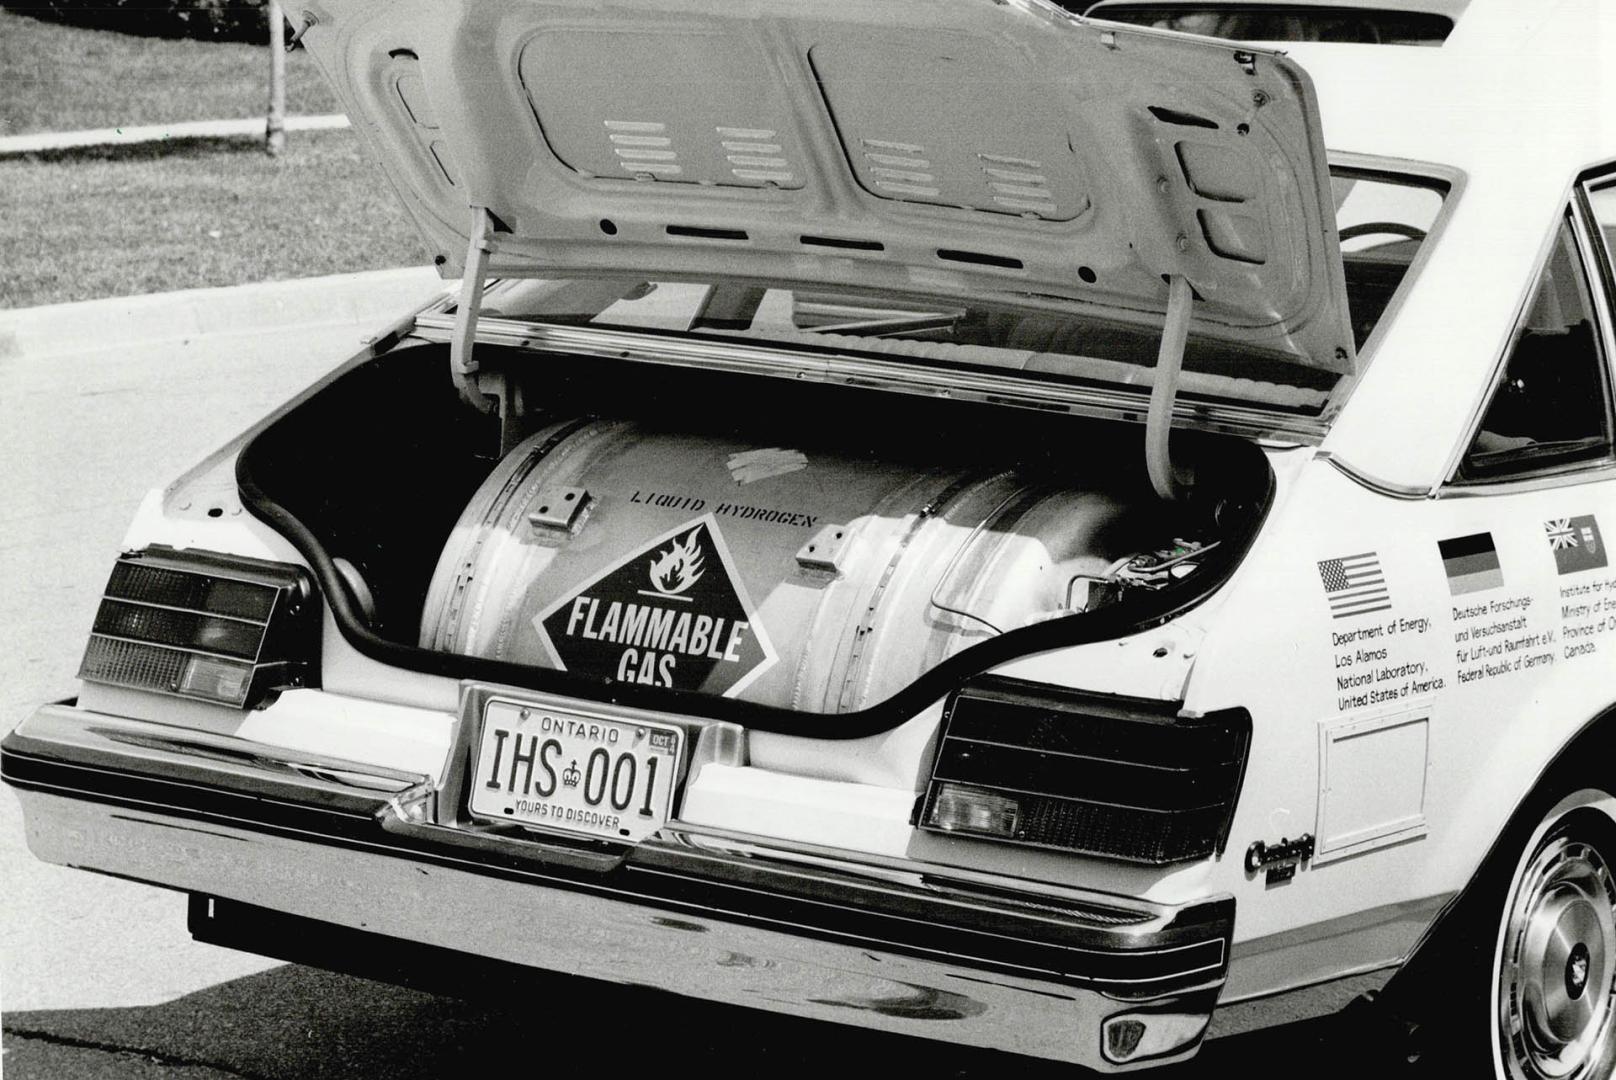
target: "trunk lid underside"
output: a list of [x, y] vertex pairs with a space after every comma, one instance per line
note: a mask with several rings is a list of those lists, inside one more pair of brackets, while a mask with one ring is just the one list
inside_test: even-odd
[[1169, 305], [1166, 278], [1183, 277], [1194, 291], [1191, 334], [1276, 354], [1304, 368], [1350, 376], [1356, 367], [1316, 102], [1305, 74], [1282, 56], [1203, 39], [1087, 23], [1038, 0], [999, 4], [753, 0], [638, 0], [606, 6], [578, 1], [511, 5], [478, 0], [319, 0], [302, 11], [303, 42], [328, 72], [446, 273], [460, 271], [482, 210], [494, 221], [487, 272], [500, 276], [595, 275], [623, 269], [652, 275], [816, 282], [909, 295], [972, 297], [1159, 328]]

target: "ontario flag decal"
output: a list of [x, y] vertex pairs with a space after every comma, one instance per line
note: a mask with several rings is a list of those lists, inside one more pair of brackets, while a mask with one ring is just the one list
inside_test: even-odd
[[712, 514], [680, 525], [611, 567], [535, 617], [533, 625], [560, 668], [627, 682], [689, 690], [722, 696], [735, 696], [779, 659], [749, 600]]
[[1601, 568], [1607, 566], [1607, 559], [1596, 520], [1591, 514], [1575, 517], [1548, 520], [1544, 526], [1547, 540], [1555, 560], [1558, 574], [1562, 575], [1584, 570]]

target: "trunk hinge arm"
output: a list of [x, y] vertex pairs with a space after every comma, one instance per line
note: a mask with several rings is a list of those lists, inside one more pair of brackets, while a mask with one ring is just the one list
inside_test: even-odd
[[479, 412], [490, 413], [492, 404], [482, 392], [476, 378], [478, 365], [474, 357], [475, 337], [486, 280], [492, 225], [490, 216], [485, 208], [472, 207], [473, 220], [450, 348], [451, 374], [455, 387], [464, 401]]
[[1171, 460], [1169, 446], [1174, 406], [1178, 391], [1192, 310], [1193, 294], [1187, 279], [1181, 273], [1169, 276], [1169, 297], [1163, 332], [1153, 377], [1146, 427], [1146, 465], [1151, 484], [1158, 496], [1164, 500], [1175, 501], [1185, 498], [1193, 481], [1193, 470], [1175, 468]]
[[[450, 351], [451, 377], [461, 399], [476, 411], [486, 414], [497, 412], [501, 421], [501, 450], [507, 453], [520, 439], [520, 407], [518, 387], [501, 372], [481, 373], [474, 354], [477, 329], [487, 276], [489, 257], [495, 246], [492, 214], [484, 207], [472, 207], [473, 218]], [[485, 383], [491, 387], [492, 393], [484, 391]]]

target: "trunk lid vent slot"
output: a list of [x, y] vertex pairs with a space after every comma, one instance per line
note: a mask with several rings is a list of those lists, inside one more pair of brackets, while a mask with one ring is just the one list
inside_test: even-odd
[[1004, 269], [1021, 270], [1025, 264], [1019, 259], [965, 250], [949, 249], [938, 249], [936, 253], [938, 258], [943, 260]]
[[669, 225], [664, 228], [668, 236], [701, 239], [731, 241], [748, 241], [749, 235], [745, 230], [675, 225]]

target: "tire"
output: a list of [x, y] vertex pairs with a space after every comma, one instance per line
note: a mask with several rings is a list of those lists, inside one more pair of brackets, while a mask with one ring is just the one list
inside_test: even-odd
[[1492, 889], [1493, 928], [1486, 1024], [1493, 1073], [1498, 1080], [1609, 1080], [1616, 1071], [1616, 797], [1599, 788], [1583, 787], [1565, 794], [1543, 815], [1522, 846], [1503, 890]]
[[[1616, 799], [1605, 780], [1590, 781], [1588, 763], [1610, 760], [1611, 749], [1602, 741], [1588, 746], [1551, 774], [1519, 810], [1455, 905], [1369, 1008], [1375, 1019], [1369, 1039], [1382, 1076], [1442, 1080], [1611, 1080], [1616, 1074]], [[1549, 933], [1557, 926], [1577, 933]]]

